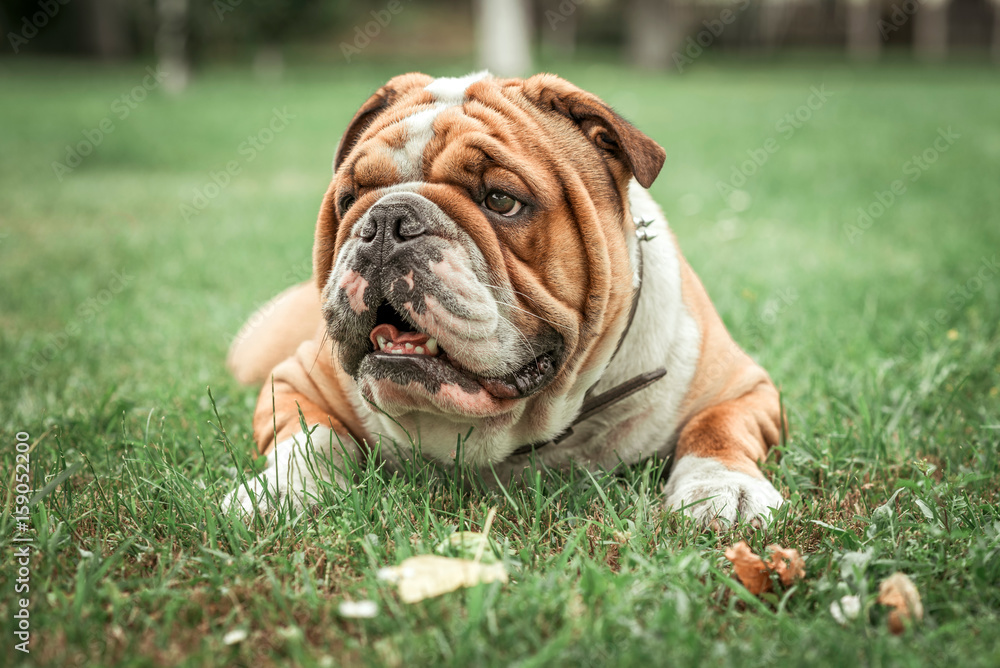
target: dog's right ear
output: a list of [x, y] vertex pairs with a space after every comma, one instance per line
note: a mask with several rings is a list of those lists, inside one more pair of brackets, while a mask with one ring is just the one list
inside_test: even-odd
[[579, 88], [567, 81], [551, 74], [538, 74], [522, 82], [523, 90], [528, 99], [544, 110], [558, 113], [574, 122], [589, 140], [606, 155], [614, 157], [629, 170], [643, 188], [649, 188], [661, 170], [666, 156], [664, 149], [653, 140], [629, 123], [595, 95]]
[[425, 74], [414, 72], [395, 77], [380, 88], [363, 104], [349, 124], [338, 145], [333, 165], [333, 171], [336, 172], [357, 143], [359, 138], [381, 113], [406, 93], [416, 88], [422, 88], [432, 82], [433, 78]]

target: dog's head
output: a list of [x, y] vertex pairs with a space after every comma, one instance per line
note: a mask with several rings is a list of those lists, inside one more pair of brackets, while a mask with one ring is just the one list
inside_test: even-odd
[[443, 454], [454, 448], [455, 434], [438, 447], [427, 444], [429, 416], [464, 433], [475, 426], [481, 443], [470, 459], [483, 463], [500, 460], [520, 445], [556, 435], [571, 420], [587, 389], [607, 363], [627, 322], [633, 288], [631, 248], [635, 227], [628, 213], [628, 183], [633, 178], [647, 188], [662, 167], [664, 150], [594, 96], [551, 74], [525, 79], [496, 79], [484, 73], [456, 79], [409, 74], [393, 78], [362, 106], [344, 134], [335, 158], [335, 175], [324, 200], [316, 231], [314, 262], [327, 329], [345, 371], [354, 379], [361, 394], [392, 422], [419, 428], [424, 438], [424, 450]]

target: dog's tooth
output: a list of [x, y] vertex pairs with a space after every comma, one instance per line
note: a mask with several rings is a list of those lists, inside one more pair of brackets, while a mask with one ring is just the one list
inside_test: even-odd
[[404, 352], [402, 349], [398, 348], [394, 348], [390, 350], [389, 349], [389, 353], [394, 354], [403, 354]]
[[421, 346], [416, 346], [414, 349], [414, 353], [421, 355], [425, 355], [425, 349]]
[[432, 356], [438, 354], [438, 347], [436, 338], [429, 338], [426, 343], [426, 348], [428, 353]]
[[386, 341], [385, 337], [381, 336], [377, 336], [378, 345], [381, 350], [385, 350], [386, 346], [387, 341]]
[[413, 352], [413, 348], [414, 348], [413, 344], [409, 343], [404, 343], [404, 347], [407, 353], [409, 353]]

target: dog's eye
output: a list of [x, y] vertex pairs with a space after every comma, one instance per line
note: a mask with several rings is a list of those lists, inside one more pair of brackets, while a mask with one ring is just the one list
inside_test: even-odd
[[515, 215], [523, 208], [523, 203], [503, 191], [493, 190], [488, 193], [485, 199], [484, 204], [488, 209], [506, 217], [510, 217]]
[[349, 193], [342, 195], [338, 203], [340, 214], [342, 215], [347, 212], [356, 201], [356, 197]]

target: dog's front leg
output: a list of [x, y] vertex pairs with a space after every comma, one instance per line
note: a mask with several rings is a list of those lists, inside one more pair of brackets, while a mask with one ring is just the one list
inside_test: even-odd
[[712, 406], [695, 415], [682, 430], [675, 453], [675, 462], [665, 490], [667, 507], [681, 509], [705, 526], [722, 519], [729, 523], [746, 522], [759, 528], [768, 520], [772, 510], [782, 505], [783, 497], [763, 475], [758, 464], [765, 458], [769, 448], [779, 442], [782, 425], [778, 393], [770, 382], [762, 382], [754, 389], [741, 397]]
[[344, 446], [334, 431], [321, 425], [314, 425], [306, 431], [301, 431], [277, 444], [266, 457], [267, 467], [257, 477], [248, 479], [230, 492], [223, 501], [223, 510], [235, 505], [248, 516], [253, 516], [255, 509], [262, 511], [288, 503], [294, 511], [301, 510], [320, 501], [321, 485], [334, 483], [342, 488], [346, 486]]
[[305, 342], [298, 351], [275, 368], [260, 395], [254, 417], [254, 432], [259, 452], [267, 456], [267, 468], [255, 478], [238, 485], [223, 501], [224, 509], [236, 505], [246, 514], [287, 503], [297, 511], [319, 502], [322, 484], [334, 483], [343, 488], [347, 485], [350, 465], [361, 461], [365, 454], [352, 434], [364, 438], [335, 371], [329, 363], [330, 354], [314, 342]]

